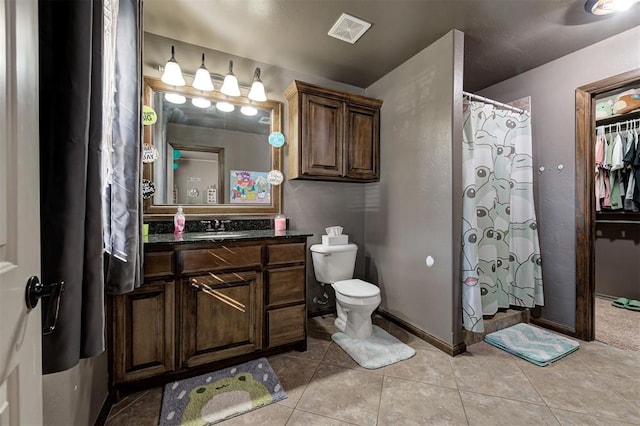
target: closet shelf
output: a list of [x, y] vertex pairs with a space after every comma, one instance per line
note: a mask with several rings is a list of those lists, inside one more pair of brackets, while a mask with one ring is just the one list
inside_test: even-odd
[[623, 223], [637, 222], [640, 223], [640, 212], [612, 211], [605, 211], [601, 212], [596, 212], [596, 223], [614, 223], [618, 222]]
[[596, 121], [596, 126], [606, 125], [635, 119], [640, 118], [640, 109], [624, 114], [616, 115], [604, 118]]

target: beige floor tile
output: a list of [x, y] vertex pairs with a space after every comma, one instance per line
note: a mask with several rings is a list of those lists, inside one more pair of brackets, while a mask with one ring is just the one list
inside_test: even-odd
[[401, 341], [406, 344], [414, 348], [421, 347], [438, 350], [432, 345], [400, 327], [392, 323], [390, 323], [388, 327], [387, 332]]
[[516, 362], [517, 358], [509, 355], [505, 357], [502, 353], [495, 351], [492, 346], [482, 342], [471, 346], [473, 352], [465, 353], [453, 358], [451, 362], [458, 388], [462, 390], [494, 396], [512, 399], [524, 402], [542, 404], [543, 400], [531, 384]]
[[318, 426], [343, 426], [352, 425], [352, 423], [348, 423], [335, 419], [310, 413], [299, 410], [294, 410], [293, 414], [292, 414], [287, 423], [287, 426], [305, 426], [309, 425]]
[[308, 336], [307, 339], [307, 350], [304, 352], [292, 351], [287, 353], [288, 356], [294, 357], [311, 361], [318, 361], [322, 360], [326, 351], [331, 343], [330, 336], [328, 340], [323, 338]]
[[428, 383], [453, 388], [457, 388], [450, 362], [450, 357], [446, 354], [436, 349], [432, 349], [420, 347], [415, 347], [416, 353], [413, 357], [385, 367], [384, 372], [385, 376], [389, 376]]
[[383, 329], [383, 330], [388, 331], [391, 326], [392, 323], [390, 321], [383, 317], [378, 314], [374, 313], [372, 316], [372, 323], [378, 326]]
[[558, 421], [549, 409], [544, 405], [533, 404], [496, 397], [474, 393], [461, 391], [460, 393], [465, 411], [470, 425], [491, 425], [498, 426], [502, 425], [506, 426], [517, 425], [558, 425]]
[[450, 425], [467, 424], [465, 415], [458, 391], [453, 389], [391, 377], [385, 377], [378, 419], [378, 425], [427, 425], [446, 424]]
[[325, 315], [323, 316], [319, 316], [313, 317], [308, 319], [308, 329], [311, 333], [311, 331], [326, 333], [330, 335], [339, 331], [339, 329], [335, 326], [334, 322], [336, 317], [333, 315]]
[[550, 408], [557, 408], [598, 417], [636, 422], [640, 420], [640, 412], [634, 408], [631, 404], [603, 383], [598, 376], [575, 357], [571, 355], [547, 367], [539, 367], [525, 361], [518, 361], [519, 365], [535, 388]]
[[367, 369], [361, 366], [346, 353], [340, 346], [333, 342], [329, 347], [322, 361], [324, 363], [335, 365], [347, 368], [370, 372], [376, 374], [383, 375], [386, 367], [382, 367], [377, 369]]
[[278, 377], [288, 398], [278, 402], [278, 404], [293, 408], [295, 408], [306, 387], [317, 369], [319, 362], [310, 361], [289, 356], [286, 354], [268, 358], [271, 366]]
[[163, 388], [159, 387], [144, 392], [139, 398], [122, 410], [113, 416], [110, 416], [106, 424], [108, 426], [114, 425], [115, 426], [154, 426], [158, 424], [162, 404]]
[[316, 373], [307, 387], [298, 404], [297, 408], [312, 413], [326, 416], [361, 425], [375, 425], [382, 386], [382, 376], [366, 372], [321, 363]]
[[283, 406], [278, 404], [271, 404], [249, 412], [229, 419], [221, 422], [219, 424], [227, 426], [255, 425], [276, 426], [285, 425], [293, 410], [292, 408]]
[[554, 408], [551, 410], [562, 426], [617, 426], [639, 424], [637, 423], [630, 423], [617, 420], [600, 418], [589, 415], [567, 411]]

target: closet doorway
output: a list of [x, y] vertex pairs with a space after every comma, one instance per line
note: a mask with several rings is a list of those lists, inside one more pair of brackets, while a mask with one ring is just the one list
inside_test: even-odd
[[[595, 321], [596, 281], [596, 219], [594, 170], [595, 160], [594, 148], [596, 140], [595, 113], [596, 98], [609, 93], [615, 93], [630, 87], [640, 87], [640, 68], [583, 86], [576, 89], [576, 218], [576, 308], [575, 337], [585, 340], [594, 340], [596, 327]], [[610, 223], [618, 219], [621, 224], [627, 223], [640, 229], [640, 213], [620, 213], [605, 222]], [[640, 118], [640, 113], [630, 115], [629, 118]]]

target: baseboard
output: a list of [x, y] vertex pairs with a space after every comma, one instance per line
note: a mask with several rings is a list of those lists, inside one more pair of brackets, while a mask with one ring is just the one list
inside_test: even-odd
[[572, 328], [565, 325], [561, 324], [542, 318], [531, 318], [530, 321], [533, 324], [550, 330], [572, 337], [576, 337], [576, 332], [575, 328]]
[[111, 409], [114, 403], [114, 399], [109, 392], [106, 397], [100, 412], [93, 426], [104, 426], [107, 420]]
[[335, 305], [330, 305], [332, 306], [328, 306], [313, 310], [314, 311], [308, 311], [307, 316], [309, 318], [326, 315], [335, 314], [336, 314], [336, 309]]
[[453, 346], [426, 332], [387, 312], [379, 309], [375, 312], [383, 317], [409, 332], [413, 334], [437, 348], [451, 356], [455, 356], [465, 352], [466, 350], [466, 344], [463, 342]]

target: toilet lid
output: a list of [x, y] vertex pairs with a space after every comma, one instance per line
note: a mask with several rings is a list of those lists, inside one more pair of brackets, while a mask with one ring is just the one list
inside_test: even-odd
[[362, 298], [375, 296], [380, 294], [380, 289], [376, 286], [367, 282], [357, 279], [350, 279], [333, 283], [332, 286], [336, 291], [346, 296], [353, 297], [358, 297]]

